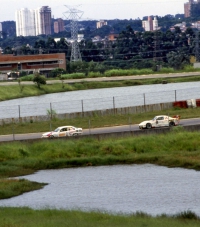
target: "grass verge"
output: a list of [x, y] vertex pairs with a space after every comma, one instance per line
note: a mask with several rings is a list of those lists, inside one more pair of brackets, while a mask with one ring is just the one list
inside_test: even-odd
[[122, 87], [127, 86], [147, 85], [154, 84], [162, 84], [164, 79], [166, 84], [167, 83], [189, 82], [194, 81], [200, 81], [200, 76], [179, 77], [175, 78], [164, 78], [166, 79], [159, 78], [159, 74], [157, 79], [152, 79], [130, 80], [115, 81], [97, 82], [82, 82], [71, 84], [67, 84], [67, 80], [63, 83], [58, 83], [52, 84], [42, 85], [40, 89], [35, 85], [26, 85], [22, 83], [18, 85], [12, 85], [12, 83], [8, 86], [1, 86], [0, 93], [0, 101], [2, 101], [19, 98], [25, 97], [36, 96], [53, 93], [61, 92], [65, 92], [79, 90], [95, 89], [102, 88]]
[[144, 226], [151, 227], [170, 227], [168, 226], [177, 227], [195, 227], [200, 226], [200, 222], [198, 218], [191, 212], [187, 212], [178, 214], [174, 216], [168, 216], [164, 215], [153, 217], [143, 213], [138, 213], [130, 215], [123, 215], [121, 214], [117, 215], [104, 213], [94, 212], [69, 211], [59, 210], [52, 210], [48, 209], [39, 211], [27, 208], [0, 208], [0, 226], [5, 227], [18, 227], [16, 226], [25, 227], [52, 227], [59, 226], [82, 227], [102, 227], [106, 226], [113, 227], [120, 227], [124, 226], [129, 227], [140, 227]]
[[189, 108], [185, 109], [179, 108], [174, 108], [163, 111], [147, 112], [136, 114], [130, 114], [118, 115], [120, 114], [103, 116], [94, 115], [90, 117], [83, 117], [71, 119], [60, 119], [56, 118], [51, 121], [47, 121], [39, 122], [28, 121], [24, 123], [20, 123], [2, 124], [0, 132], [0, 135], [28, 133], [33, 133], [49, 131], [53, 130], [59, 126], [66, 125], [73, 125], [78, 127], [82, 127], [84, 129], [88, 129], [90, 122], [90, 129], [94, 128], [112, 126], [125, 125], [134, 124], [138, 124], [144, 120], [153, 119], [154, 116], [164, 114], [171, 116], [180, 115], [181, 119], [195, 118], [199, 118], [200, 114], [200, 107], [196, 108]]

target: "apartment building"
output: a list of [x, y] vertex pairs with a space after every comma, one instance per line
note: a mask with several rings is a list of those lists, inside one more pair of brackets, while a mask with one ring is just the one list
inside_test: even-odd
[[153, 31], [158, 30], [158, 22], [157, 17], [153, 17], [155, 18], [153, 20], [151, 16], [150, 17], [149, 15], [148, 20], [146, 20], [142, 21], [142, 27], [143, 27], [145, 31]]
[[64, 24], [64, 20], [60, 18], [58, 18], [54, 23], [54, 33], [58, 33], [64, 31], [65, 31]]
[[101, 20], [96, 23], [96, 27], [97, 29], [102, 27], [103, 26], [107, 25], [107, 22], [103, 20]]
[[21, 8], [23, 9], [18, 10], [15, 12], [16, 26], [16, 35], [19, 36], [36, 36], [35, 29], [34, 11], [26, 8]]
[[51, 33], [51, 8], [50, 8], [47, 6], [43, 6], [40, 8], [31, 10], [26, 8], [23, 8], [15, 12], [16, 28], [16, 35], [19, 36], [36, 36], [42, 34], [46, 35], [50, 35]]
[[186, 18], [191, 16], [191, 6], [194, 4], [200, 3], [200, 0], [195, 1], [193, 0], [189, 0], [188, 2], [184, 3], [184, 17], [186, 17]]

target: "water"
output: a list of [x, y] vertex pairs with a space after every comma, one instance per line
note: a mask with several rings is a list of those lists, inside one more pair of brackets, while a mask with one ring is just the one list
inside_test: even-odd
[[5, 101], [0, 102], [0, 119], [22, 117], [30, 116], [47, 115], [47, 110], [54, 109], [58, 114], [63, 113], [69, 113], [86, 111], [99, 110], [124, 107], [133, 106], [137, 106], [147, 104], [151, 104], [169, 102], [174, 102], [175, 100], [179, 100], [196, 99], [200, 98], [200, 82], [188, 82], [186, 83], [156, 84], [157, 85], [145, 85], [125, 87], [114, 88], [96, 89], [49, 94], [35, 97], [23, 98], [13, 100]]
[[104, 211], [114, 213], [123, 213], [128, 214], [140, 211], [153, 215], [159, 215], [164, 213], [170, 215], [189, 210], [194, 212], [200, 217], [200, 195], [199, 191], [200, 185], [200, 172], [194, 170], [190, 170], [179, 168], [169, 168], [147, 164], [145, 165], [123, 165], [95, 167], [75, 168], [55, 170], [48, 170], [40, 171], [32, 175], [23, 177], [32, 181], [49, 183], [43, 189], [27, 193], [17, 197], [0, 201], [0, 206], [9, 206], [20, 207], [25, 206], [37, 209], [47, 208], [66, 209], [80, 209], [85, 211], [96, 210]]

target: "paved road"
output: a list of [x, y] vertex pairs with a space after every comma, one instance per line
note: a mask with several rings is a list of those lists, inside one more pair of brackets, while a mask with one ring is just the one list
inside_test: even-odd
[[[134, 124], [136, 125], [126, 125], [111, 127], [107, 127], [91, 129], [84, 129], [83, 131], [83, 135], [101, 134], [117, 132], [135, 131], [139, 131], [138, 124]], [[28, 134], [22, 134], [8, 135], [4, 135], [0, 136], [0, 142], [10, 141], [17, 140], [23, 140], [40, 139], [42, 134], [43, 133], [32, 133]], [[180, 125], [184, 126], [193, 125], [199, 125], [200, 123], [200, 118], [193, 118], [191, 119], [183, 119], [180, 121]], [[153, 128], [152, 130], [154, 130]]]
[[[187, 72], [183, 73], [178, 73], [160, 74], [141, 75], [137, 76], [133, 75], [134, 76], [126, 76], [108, 77], [89, 78], [79, 79], [74, 79], [64, 80], [64, 83], [69, 83], [67, 84], [73, 83], [86, 81], [87, 82], [95, 81], [98, 82], [108, 81], [112, 81], [131, 80], [135, 80], [146, 79], [163, 78], [163, 79], [167, 78], [186, 77], [198, 75], [199, 77], [200, 73], [200, 72]], [[16, 81], [10, 81], [8, 82], [0, 82], [0, 86], [13, 85], [18, 85], [18, 82]], [[62, 83], [62, 81], [60, 80], [47, 80], [47, 84]], [[30, 85], [34, 83], [31, 81], [22, 81], [21, 84], [28, 85]]]

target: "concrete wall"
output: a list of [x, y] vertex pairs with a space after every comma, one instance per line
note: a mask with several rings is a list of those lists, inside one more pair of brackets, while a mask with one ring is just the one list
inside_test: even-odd
[[198, 62], [197, 62], [193, 64], [193, 67], [196, 68], [200, 68], [200, 63]]
[[[86, 117], [101, 116], [105, 116], [117, 114], [121, 115], [128, 114], [134, 114], [148, 112], [158, 111], [170, 109], [174, 106], [172, 102], [168, 103], [163, 103], [148, 105], [142, 106], [138, 106], [121, 108], [109, 109], [92, 111], [82, 112], [70, 113], [60, 114], [55, 115], [57, 116], [52, 116], [61, 119], [66, 119], [81, 118]], [[31, 122], [49, 121], [51, 116], [46, 115], [42, 115], [40, 116], [32, 116], [16, 118], [10, 118], [0, 119], [0, 125], [2, 125], [12, 123], [17, 123], [22, 122], [20, 123]]]

